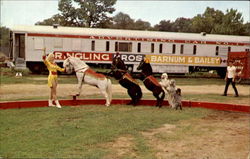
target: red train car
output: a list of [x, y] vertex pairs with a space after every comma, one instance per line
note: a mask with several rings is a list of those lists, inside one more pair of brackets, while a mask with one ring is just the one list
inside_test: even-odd
[[239, 79], [244, 80], [250, 81], [250, 51], [245, 51], [243, 52], [229, 52], [228, 55], [228, 60], [232, 60], [234, 63], [234, 64], [237, 68], [237, 74]]

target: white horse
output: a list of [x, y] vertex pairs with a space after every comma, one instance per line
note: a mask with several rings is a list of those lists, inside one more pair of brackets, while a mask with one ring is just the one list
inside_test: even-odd
[[80, 95], [83, 82], [87, 83], [87, 84], [95, 86], [100, 89], [101, 94], [103, 94], [106, 100], [106, 106], [110, 106], [110, 105], [112, 98], [112, 85], [111, 80], [107, 78], [102, 74], [97, 73], [90, 68], [86, 63], [78, 58], [73, 57], [69, 57], [64, 61], [63, 66], [66, 70], [67, 73], [72, 73], [73, 70], [73, 68], [76, 73], [76, 74], [78, 81], [78, 93], [75, 95], [78, 96]]

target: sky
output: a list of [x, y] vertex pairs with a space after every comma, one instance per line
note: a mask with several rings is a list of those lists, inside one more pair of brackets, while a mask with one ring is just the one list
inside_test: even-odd
[[[244, 19], [244, 23], [250, 22], [250, 2], [248, 1], [176, 1], [160, 0], [156, 1], [142, 0], [118, 0], [114, 7], [116, 10], [111, 16], [113, 16], [120, 12], [122, 12], [129, 15], [132, 19], [136, 20], [140, 19], [144, 21], [147, 21], [153, 26], [158, 23], [162, 20], [168, 20], [175, 21], [178, 17], [192, 18], [198, 14], [204, 13], [205, 9], [208, 7], [223, 11], [225, 14], [227, 9], [237, 9], [242, 15]], [[15, 25], [33, 25], [37, 22], [49, 18], [58, 13], [58, 0], [0, 0], [1, 13], [0, 22], [1, 26], [11, 27]]]

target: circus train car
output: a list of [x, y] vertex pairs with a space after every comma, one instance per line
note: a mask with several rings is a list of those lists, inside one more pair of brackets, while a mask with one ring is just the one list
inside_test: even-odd
[[53, 26], [16, 26], [11, 29], [11, 48], [10, 57], [14, 62], [18, 66], [28, 67], [32, 72], [40, 72], [45, 68], [42, 63], [42, 58], [43, 48], [46, 48], [46, 53], [54, 53], [56, 61], [60, 64], [68, 56], [72, 56], [77, 57], [85, 61], [89, 64], [102, 66], [109, 68], [111, 64], [113, 56], [118, 52], [127, 65], [130, 71], [137, 72], [136, 68], [141, 60], [145, 57], [149, 59], [152, 65], [154, 73], [160, 73], [164, 72], [173, 73], [188, 73], [198, 69], [216, 70], [221, 76], [226, 70], [228, 52], [237, 52], [249, 50], [250, 44], [249, 37], [245, 36], [213, 35], [204, 33], [180, 33], [168, 32], [146, 31], [108, 29], [64, 27], [55, 25]]

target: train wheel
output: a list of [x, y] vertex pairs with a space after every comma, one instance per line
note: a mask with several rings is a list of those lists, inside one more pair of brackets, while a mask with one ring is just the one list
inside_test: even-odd
[[42, 74], [40, 73], [44, 71], [44, 66], [40, 64], [28, 64], [27, 66], [31, 72], [37, 74]]

